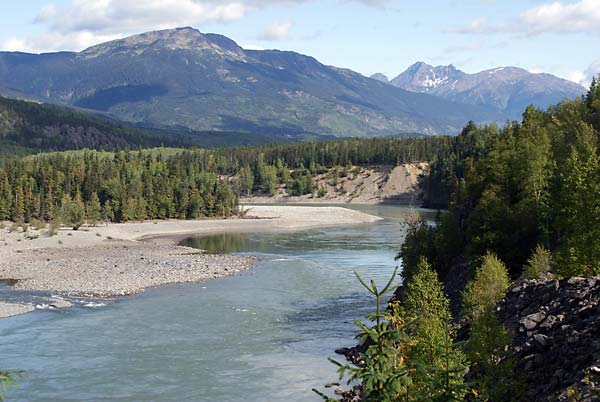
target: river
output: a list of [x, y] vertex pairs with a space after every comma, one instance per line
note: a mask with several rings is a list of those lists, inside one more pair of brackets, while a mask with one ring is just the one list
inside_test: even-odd
[[401, 222], [410, 209], [398, 206], [355, 206], [359, 210], [385, 217], [382, 221], [370, 224], [333, 227], [292, 233], [231, 235], [186, 240], [185, 244], [216, 252], [224, 252], [257, 255], [257, 263], [253, 269], [238, 276], [201, 283], [160, 287], [96, 308], [77, 308], [58, 311], [41, 311], [0, 321], [0, 368], [25, 370], [29, 377], [17, 388], [9, 388], [7, 402], [115, 401], [306, 402], [321, 400], [310, 389], [338, 379], [334, 367], [327, 359], [336, 348], [352, 345], [356, 329], [353, 322], [373, 309], [373, 300], [358, 284], [353, 272], [382, 283], [389, 277], [396, 263], [394, 258], [404, 237]]

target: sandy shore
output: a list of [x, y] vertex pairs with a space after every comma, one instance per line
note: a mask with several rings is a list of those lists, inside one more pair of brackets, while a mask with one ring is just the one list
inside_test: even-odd
[[[109, 297], [127, 295], [141, 292], [146, 288], [168, 284], [192, 282], [233, 275], [252, 266], [253, 257], [204, 254], [198, 250], [175, 245], [182, 239], [194, 235], [229, 233], [299, 230], [330, 225], [368, 223], [380, 219], [373, 216], [339, 207], [275, 206], [249, 206], [243, 219], [179, 221], [174, 220], [139, 223], [113, 224], [95, 227], [84, 227], [77, 231], [63, 228], [54, 236], [49, 237], [46, 230], [10, 231], [7, 226], [0, 230], [0, 279], [16, 280], [15, 289], [43, 291], [69, 296], [88, 297]], [[0, 303], [0, 318], [32, 311], [32, 306]]]

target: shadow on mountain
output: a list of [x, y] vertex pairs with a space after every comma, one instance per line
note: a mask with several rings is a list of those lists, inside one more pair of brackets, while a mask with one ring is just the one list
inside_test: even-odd
[[109, 89], [97, 91], [93, 95], [79, 100], [75, 105], [79, 107], [96, 110], [105, 111], [109, 110], [113, 106], [121, 103], [132, 102], [138, 102], [149, 101], [152, 97], [165, 95], [168, 91], [163, 85], [127, 85], [126, 86], [114, 87]]

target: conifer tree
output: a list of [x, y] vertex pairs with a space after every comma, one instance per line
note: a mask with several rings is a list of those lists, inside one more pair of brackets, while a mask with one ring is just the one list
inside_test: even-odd
[[515, 384], [512, 361], [508, 357], [506, 349], [511, 340], [506, 330], [498, 321], [494, 313], [496, 304], [505, 296], [509, 283], [507, 270], [503, 263], [493, 254], [488, 253], [483, 257], [481, 265], [475, 274], [474, 278], [466, 287], [463, 296], [464, 313], [470, 323], [470, 335], [467, 344], [467, 355], [471, 368], [472, 391], [479, 401], [512, 401], [518, 397], [518, 390]]
[[[408, 401], [407, 393], [411, 384], [411, 380], [407, 363], [411, 343], [406, 332], [406, 323], [401, 319], [395, 320], [392, 326], [386, 317], [385, 309], [382, 305], [385, 301], [383, 297], [394, 290], [392, 285], [396, 276], [396, 269], [387, 284], [380, 290], [373, 281], [368, 285], [357, 273], [356, 275], [360, 282], [371, 294], [375, 296], [376, 308], [375, 312], [366, 316], [369, 322], [375, 324], [371, 328], [369, 323], [364, 323], [359, 320], [354, 321], [360, 330], [357, 337], [361, 343], [372, 342], [362, 357], [363, 363], [357, 367], [340, 363], [332, 359], [329, 360], [337, 365], [340, 378], [348, 377], [348, 384], [354, 381], [360, 381], [362, 385], [364, 396], [363, 400], [367, 402], [383, 402]], [[326, 400], [331, 400], [319, 392], [314, 390]]]
[[410, 364], [414, 369], [412, 376], [412, 392], [419, 401], [463, 401], [466, 391], [466, 387], [463, 379], [467, 369], [466, 359], [462, 351], [454, 342], [455, 331], [449, 307], [449, 301], [443, 291], [443, 287], [436, 274], [423, 257], [419, 263], [417, 271], [412, 278], [406, 285], [406, 293], [403, 305], [405, 318], [414, 322], [410, 331], [411, 339], [414, 343], [410, 353]]
[[101, 207], [99, 198], [96, 192], [94, 190], [91, 194], [89, 201], [85, 205], [85, 216], [86, 220], [90, 225], [95, 226], [98, 222], [101, 217]]

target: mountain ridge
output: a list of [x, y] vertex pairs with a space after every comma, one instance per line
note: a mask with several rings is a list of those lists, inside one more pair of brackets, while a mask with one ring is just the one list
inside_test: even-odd
[[585, 94], [587, 89], [578, 84], [546, 73], [532, 73], [523, 68], [508, 66], [494, 68], [471, 74], [463, 72], [452, 65], [433, 66], [420, 61], [410, 66], [403, 72], [390, 81], [391, 85], [410, 91], [418, 93], [427, 93], [448, 100], [492, 108], [504, 114], [511, 119], [519, 118], [522, 111], [530, 104], [543, 109], [566, 98], [572, 98]]
[[408, 135], [417, 134], [455, 134], [470, 120], [489, 122], [502, 120], [502, 116], [489, 108], [448, 101], [425, 94], [417, 94], [374, 81], [351, 70], [324, 65], [314, 58], [294, 52], [275, 50], [245, 50], [234, 41], [219, 34], [206, 34], [188, 27], [144, 33], [92, 46], [81, 52], [61, 52], [36, 55], [23, 53], [0, 52], [0, 93], [4, 89], [41, 101], [88, 109], [106, 114], [128, 122], [158, 128], [185, 127], [195, 131], [212, 130], [279, 133], [283, 135], [311, 134], [343, 136]]

